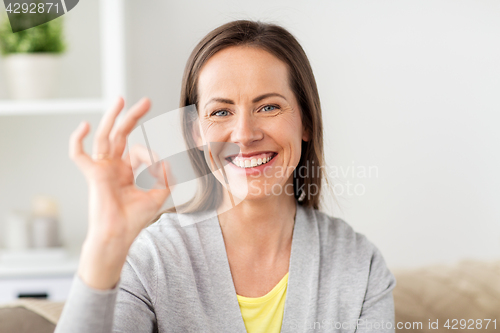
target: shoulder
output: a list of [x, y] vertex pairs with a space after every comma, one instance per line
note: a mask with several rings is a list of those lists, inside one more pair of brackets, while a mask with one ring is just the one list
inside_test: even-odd
[[312, 224], [317, 230], [320, 242], [323, 247], [334, 248], [338, 251], [341, 250], [342, 252], [355, 250], [360, 253], [367, 255], [372, 254], [376, 249], [375, 245], [362, 233], [355, 231], [353, 227], [341, 218], [333, 217], [325, 213], [315, 209], [309, 208], [303, 208], [307, 217], [308, 222]]
[[320, 259], [322, 267], [331, 270], [337, 271], [337, 274], [346, 276], [351, 284], [357, 279], [360, 285], [367, 285], [372, 286], [370, 292], [373, 290], [386, 290], [390, 291], [394, 288], [396, 281], [394, 276], [389, 269], [381, 252], [364, 234], [355, 231], [352, 226], [340, 218], [336, 218], [314, 209], [305, 209], [309, 222], [317, 226], [317, 230], [320, 249]]
[[308, 222], [311, 226], [315, 228], [318, 236], [320, 251], [320, 257], [323, 267], [333, 269], [340, 269], [349, 274], [356, 272], [363, 272], [372, 279], [377, 279], [388, 281], [394, 279], [386, 264], [385, 260], [381, 252], [373, 242], [371, 241], [362, 233], [355, 231], [354, 228], [341, 218], [336, 218], [314, 209], [305, 209]]

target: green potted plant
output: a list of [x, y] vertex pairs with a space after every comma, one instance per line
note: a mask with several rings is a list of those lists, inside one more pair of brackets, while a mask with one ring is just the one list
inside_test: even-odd
[[66, 51], [66, 45], [63, 36], [63, 18], [59, 17], [48, 22], [13, 34], [7, 15], [5, 15], [0, 23], [0, 52], [3, 58], [5, 69], [6, 78], [11, 97], [14, 99], [33, 99], [54, 98], [57, 92], [61, 55]]

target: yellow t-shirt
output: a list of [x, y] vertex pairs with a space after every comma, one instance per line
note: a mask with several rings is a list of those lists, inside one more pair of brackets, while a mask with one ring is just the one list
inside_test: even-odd
[[288, 278], [289, 273], [287, 273], [277, 285], [268, 293], [261, 297], [254, 298], [237, 295], [238, 300], [242, 316], [248, 333], [279, 333], [281, 330], [284, 308]]

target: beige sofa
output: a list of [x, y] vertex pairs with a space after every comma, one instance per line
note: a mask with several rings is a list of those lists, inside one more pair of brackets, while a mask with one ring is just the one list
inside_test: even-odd
[[[437, 265], [408, 270], [392, 270], [397, 280], [397, 285], [393, 293], [395, 304], [396, 324], [402, 328], [396, 332], [416, 332], [423, 333], [460, 332], [465, 330], [460, 326], [460, 321], [470, 328], [474, 319], [474, 332], [500, 332], [500, 261], [479, 261], [465, 260], [453, 265], [442, 266]], [[11, 304], [0, 306], [0, 333], [52, 333], [63, 307], [63, 303], [58, 303], [39, 300], [22, 300]], [[496, 320], [496, 331], [492, 321], [486, 329], [487, 319]], [[437, 324], [437, 329], [429, 329], [429, 323]], [[445, 327], [447, 319], [449, 324], [449, 328]], [[451, 329], [455, 323], [456, 319], [455, 329]], [[478, 329], [480, 322], [482, 327]]]
[[[418, 269], [408, 270], [392, 270], [397, 279], [397, 285], [393, 293], [395, 303], [396, 323], [422, 323], [422, 328], [402, 329], [397, 331], [404, 332], [433, 332], [437, 333], [469, 331], [480, 332], [500, 332], [500, 261], [484, 261], [464, 260], [456, 264], [445, 266], [441, 265], [429, 266]], [[430, 329], [428, 324], [437, 322], [437, 329]], [[493, 321], [486, 327], [489, 318], [492, 321], [496, 319], [496, 330]], [[445, 327], [448, 320], [449, 328]], [[409, 327], [414, 325], [405, 324]]]

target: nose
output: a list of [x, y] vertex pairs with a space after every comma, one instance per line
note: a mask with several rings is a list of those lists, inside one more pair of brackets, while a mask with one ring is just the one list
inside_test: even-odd
[[257, 141], [261, 140], [264, 136], [263, 132], [260, 128], [256, 119], [250, 114], [246, 112], [241, 112], [237, 117], [234, 127], [232, 131], [232, 140], [233, 142], [244, 146], [248, 146]]

